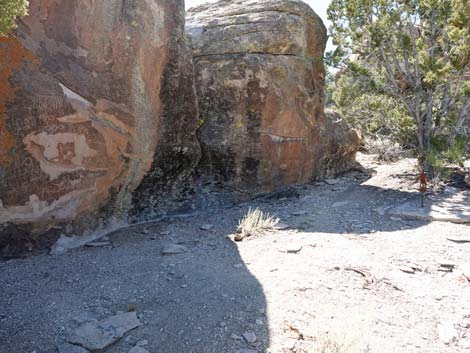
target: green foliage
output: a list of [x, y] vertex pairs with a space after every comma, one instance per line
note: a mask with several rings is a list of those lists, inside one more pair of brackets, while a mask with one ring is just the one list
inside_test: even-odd
[[341, 73], [335, 82], [329, 84], [329, 89], [332, 93], [332, 100], [336, 108], [348, 123], [355, 127], [360, 129], [367, 135], [375, 137], [383, 136], [388, 138], [403, 145], [411, 145], [415, 143], [413, 119], [410, 117], [397, 99], [384, 93], [380, 77], [373, 78], [369, 72], [356, 63], [346, 70]]
[[428, 157], [429, 155], [428, 161], [432, 166], [439, 169], [443, 167], [448, 164], [456, 164], [463, 167], [466, 156], [466, 146], [468, 146], [468, 140], [464, 137], [460, 136], [451, 144], [442, 136], [433, 136], [433, 149], [429, 152]]
[[11, 29], [15, 28], [15, 23], [17, 18], [24, 16], [27, 14], [29, 3], [27, 0], [0, 0], [0, 35], [6, 35]]
[[[328, 15], [331, 22], [330, 34], [338, 48], [327, 55], [327, 62], [333, 66], [347, 67], [347, 77], [341, 76], [333, 90], [332, 99], [344, 114], [360, 122], [358, 112], [375, 118], [364, 127], [369, 133], [389, 127], [390, 133], [408, 134], [410, 130], [414, 131], [416, 147], [419, 154], [425, 156], [435, 150], [445, 154], [444, 158], [457, 157], [456, 141], [464, 136], [462, 127], [470, 120], [470, 84], [467, 77], [470, 72], [470, 7], [467, 0], [332, 0], [328, 10]], [[447, 140], [445, 149], [433, 145], [436, 135]]]

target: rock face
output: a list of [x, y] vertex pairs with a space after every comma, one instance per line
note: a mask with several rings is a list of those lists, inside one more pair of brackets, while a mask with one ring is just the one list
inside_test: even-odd
[[329, 109], [325, 110], [325, 124], [321, 129], [319, 142], [320, 152], [320, 158], [318, 162], [316, 175], [321, 176], [332, 177], [339, 173], [350, 170], [356, 165], [356, 154], [360, 147], [360, 138], [356, 130], [352, 129], [349, 125], [345, 123], [339, 113]]
[[354, 147], [349, 151], [342, 149], [349, 141], [335, 141], [336, 129], [340, 127], [340, 138], [351, 136], [343, 125], [328, 120], [324, 113], [324, 68], [322, 60], [327, 39], [326, 30], [321, 20], [308, 5], [298, 0], [223, 0], [216, 3], [204, 5], [188, 10], [186, 21], [186, 32], [190, 38], [195, 66], [201, 126], [198, 135], [204, 155], [198, 169], [200, 173], [233, 186], [236, 190], [249, 193], [270, 191], [283, 186], [307, 182], [317, 175], [335, 174], [346, 170], [355, 154]]
[[[112, 218], [125, 219], [131, 209], [135, 217], [143, 210], [158, 206], [158, 197], [150, 197], [172, 189], [190, 173], [199, 159], [200, 151], [195, 134], [197, 127], [197, 110], [191, 55], [184, 38], [184, 0], [100, 1], [78, 1], [37, 0], [30, 3], [30, 15], [22, 20], [14, 37], [0, 38], [0, 253], [15, 252], [15, 243], [33, 247], [42, 241], [47, 242], [61, 234], [75, 234], [104, 224]], [[46, 232], [50, 237], [34, 238]]]
[[[0, 257], [14, 255], [28, 249], [48, 247], [61, 235], [88, 235], [84, 239], [91, 239], [130, 220], [151, 218], [161, 211], [179, 205], [178, 197], [185, 189], [192, 192], [191, 177], [195, 171], [205, 179], [222, 181], [233, 190], [249, 195], [307, 181], [318, 175], [332, 175], [350, 168], [356, 149], [354, 137], [347, 127], [324, 113], [324, 69], [322, 60], [326, 41], [326, 30], [318, 16], [300, 0], [224, 0], [192, 9], [189, 13], [187, 30], [191, 46], [186, 42], [184, 0], [79, 1], [37, 0], [31, 2], [29, 16], [21, 20], [13, 36], [0, 38]], [[67, 237], [62, 243], [82, 243]]]

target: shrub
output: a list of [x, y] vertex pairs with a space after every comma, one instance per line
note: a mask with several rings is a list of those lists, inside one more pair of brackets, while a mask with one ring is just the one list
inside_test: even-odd
[[238, 233], [235, 239], [239, 241], [246, 237], [257, 235], [261, 234], [267, 231], [274, 230], [279, 223], [279, 219], [272, 216], [262, 211], [258, 208], [254, 209], [254, 210], [250, 208], [248, 212], [242, 219], [239, 223], [237, 230]]
[[16, 19], [26, 15], [29, 4], [28, 0], [0, 0], [0, 36], [5, 35], [12, 29], [16, 27]]

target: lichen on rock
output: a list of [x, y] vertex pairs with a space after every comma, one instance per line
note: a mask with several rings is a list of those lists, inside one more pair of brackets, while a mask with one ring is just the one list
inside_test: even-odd
[[[354, 159], [357, 146], [353, 139], [341, 141], [334, 139], [335, 131], [341, 124], [327, 121], [328, 117], [324, 113], [324, 86], [325, 76], [323, 58], [327, 37], [326, 30], [321, 20], [309, 6], [298, 0], [265, 0], [231, 1], [223, 0], [190, 9], [187, 15], [186, 31], [190, 39], [193, 52], [200, 113], [204, 123], [198, 131], [198, 136], [202, 146], [203, 156], [198, 169], [201, 174], [230, 185], [236, 190], [247, 193], [267, 192], [290, 185], [309, 182], [314, 176], [336, 174], [347, 170]], [[351, 149], [346, 153], [338, 152], [337, 147], [351, 141]], [[352, 137], [347, 133], [341, 133], [340, 139]]]

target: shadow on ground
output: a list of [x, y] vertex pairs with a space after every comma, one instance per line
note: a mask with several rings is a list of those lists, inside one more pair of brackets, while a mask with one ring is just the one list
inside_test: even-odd
[[[269, 202], [260, 202], [259, 207], [278, 216], [280, 220], [291, 228], [307, 232], [312, 232], [342, 234], [350, 233], [357, 234], [367, 234], [377, 232], [391, 232], [406, 229], [419, 228], [430, 222], [425, 220], [407, 219], [391, 216], [391, 210], [405, 203], [415, 204], [416, 209], [420, 209], [420, 195], [416, 193], [378, 187], [365, 184], [361, 181], [343, 180], [337, 184], [331, 185], [320, 183], [301, 189], [299, 197], [276, 201], [276, 205], [272, 207]], [[427, 199], [426, 203], [432, 202]]]
[[[102, 352], [109, 353], [127, 353], [138, 341], [147, 340], [146, 349], [152, 353], [205, 353], [236, 352], [241, 349], [251, 349], [261, 353], [269, 346], [266, 313], [266, 300], [260, 283], [249, 273], [234, 243], [215, 229], [202, 231], [196, 220], [183, 220], [169, 223], [161, 222], [144, 228], [139, 226], [116, 232], [109, 237], [113, 247], [87, 248], [78, 249], [57, 257], [43, 255], [26, 260], [16, 260], [0, 264], [0, 352], [26, 352], [49, 353], [56, 352], [56, 345], [62, 343], [69, 330], [94, 317], [101, 319], [123, 311], [135, 310], [144, 324]], [[183, 244], [187, 249], [186, 253], [162, 256], [161, 251], [164, 244]], [[246, 332], [254, 332], [258, 340], [251, 345], [241, 337]]]

